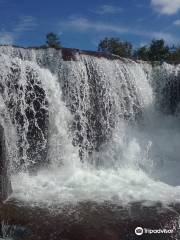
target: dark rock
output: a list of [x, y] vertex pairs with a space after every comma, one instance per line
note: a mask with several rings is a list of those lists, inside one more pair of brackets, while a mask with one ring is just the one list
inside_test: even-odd
[[0, 124], [0, 201], [7, 199], [7, 197], [11, 194], [12, 190], [10, 180], [10, 178], [8, 174], [8, 167], [9, 163], [7, 157], [6, 150], [5, 139], [4, 130], [2, 126]]
[[[33, 207], [24, 205], [20, 202], [10, 202], [0, 207], [0, 219], [12, 226], [17, 226], [26, 229], [27, 235], [23, 238], [17, 238], [18, 240], [22, 239], [27, 240], [94, 240], [157, 240], [175, 240], [180, 239], [179, 224], [179, 220], [180, 206], [176, 205], [166, 207], [155, 202], [153, 206], [146, 206], [141, 203], [133, 203], [127, 206], [118, 205], [113, 203], [103, 202], [105, 203], [83, 202], [70, 205], [52, 207], [51, 209], [40, 207]], [[136, 227], [140, 227], [155, 230], [160, 229], [173, 230], [172, 233], [164, 234], [144, 234], [141, 236], [136, 236], [135, 231]]]
[[75, 50], [71, 49], [65, 48], [62, 48], [62, 57], [64, 61], [73, 61], [71, 60], [75, 61], [76, 59], [75, 55], [77, 51], [78, 50], [73, 49]]
[[177, 110], [179, 103], [180, 105], [180, 73], [179, 76], [173, 75], [169, 76], [169, 78], [166, 83], [164, 88], [162, 90], [161, 96], [163, 96], [162, 98], [161, 107], [163, 112], [170, 114], [175, 114], [178, 109]]
[[27, 170], [31, 171], [38, 170], [38, 168], [45, 164], [46, 154], [47, 156], [48, 122], [48, 101], [39, 76], [38, 70], [33, 68], [32, 64], [24, 63], [23, 68], [18, 61], [11, 59], [10, 58], [8, 63], [4, 62], [4, 64], [10, 66], [5, 76], [0, 71], [0, 78], [2, 79], [0, 91], [1, 94], [10, 114], [11, 121], [16, 129], [18, 137], [18, 144], [20, 164], [16, 166], [17, 170]]

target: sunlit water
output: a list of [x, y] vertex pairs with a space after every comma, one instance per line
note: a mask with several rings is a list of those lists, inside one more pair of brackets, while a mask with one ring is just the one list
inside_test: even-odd
[[[39, 67], [36, 63], [27, 61], [13, 60], [22, 69], [30, 65], [40, 80], [48, 98], [49, 121], [48, 157], [50, 164], [34, 174], [29, 174], [25, 171], [14, 171], [11, 177], [13, 190], [12, 197], [26, 202], [39, 204], [44, 203], [49, 205], [53, 204], [74, 203], [81, 201], [94, 201], [98, 202], [111, 201], [121, 204], [125, 204], [136, 201], [158, 201], [165, 202], [180, 201], [180, 181], [179, 177], [180, 165], [180, 123], [178, 112], [175, 116], [163, 114], [156, 108], [162, 97], [157, 97], [156, 85], [158, 85], [158, 89], [162, 89], [165, 83], [158, 77], [158, 72], [161, 77], [163, 72], [176, 74], [174, 69], [168, 64], [156, 69], [156, 84], [154, 82], [152, 67], [148, 64], [128, 62], [124, 63], [117, 60], [98, 59], [86, 56], [79, 56], [76, 63], [72, 61], [66, 62], [60, 61], [59, 65], [50, 66], [50, 71]], [[102, 107], [106, 112], [105, 116], [99, 111], [101, 118], [100, 123], [104, 126], [103, 135], [112, 130], [112, 136], [96, 151], [89, 158], [87, 153], [84, 163], [81, 161], [78, 152], [78, 146], [73, 146], [72, 139], [76, 137], [69, 127], [73, 119], [73, 115], [66, 106], [73, 105], [80, 118], [81, 127], [80, 134], [83, 138], [83, 144], [87, 146], [87, 149], [92, 147], [92, 143], [88, 140], [86, 128], [89, 121], [85, 113], [91, 109], [90, 92], [93, 84], [99, 84], [99, 94]], [[14, 153], [14, 149], [10, 149], [12, 168], [20, 164]], [[62, 88], [68, 80], [68, 89], [74, 97], [62, 94]], [[9, 58], [5, 56], [0, 65], [7, 71], [4, 66], [11, 65]], [[136, 111], [141, 107], [142, 117], [136, 120]], [[9, 94], [4, 95], [4, 101], [9, 100]], [[128, 121], [122, 120], [122, 116], [128, 116]], [[29, 60], [35, 61], [35, 55], [32, 55]], [[98, 76], [95, 82], [93, 74]], [[28, 118], [24, 125], [28, 127]], [[26, 167], [30, 164], [27, 158]], [[6, 77], [4, 77], [4, 84], [6, 83]], [[29, 149], [26, 143], [25, 149]], [[112, 121], [115, 122], [112, 128]], [[88, 83], [90, 78], [92, 82]]]
[[12, 177], [14, 191], [13, 196], [21, 200], [31, 202], [43, 202], [49, 204], [53, 202], [54, 204], [71, 202], [72, 203], [89, 200], [100, 202], [107, 201], [112, 201], [123, 205], [135, 201], [160, 201], [166, 203], [180, 200], [179, 172], [180, 168], [179, 159], [179, 145], [177, 141], [180, 136], [176, 132], [178, 128], [171, 128], [172, 124], [176, 124], [176, 119], [164, 119], [165, 129], [162, 126], [161, 122], [157, 123], [157, 127], [153, 132], [149, 129], [137, 129], [127, 129], [123, 137], [123, 132], [116, 132], [113, 140], [109, 146], [105, 146], [102, 152], [98, 154], [98, 159], [104, 163], [103, 166], [95, 166], [79, 163], [79, 159], [74, 159], [78, 164], [56, 168], [54, 167], [40, 171], [35, 177], [24, 173]]

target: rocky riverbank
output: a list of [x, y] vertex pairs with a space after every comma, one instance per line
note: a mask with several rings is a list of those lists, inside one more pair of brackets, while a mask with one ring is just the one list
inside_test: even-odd
[[[19, 202], [11, 201], [1, 205], [0, 210], [2, 229], [5, 228], [7, 237], [9, 231], [13, 240], [134, 240], [138, 239], [143, 240], [152, 240], [156, 239], [161, 240], [180, 239], [179, 226], [179, 221], [180, 205], [173, 205], [166, 207], [158, 203], [152, 206], [148, 206], [147, 203], [135, 203], [125, 207], [110, 203], [99, 204], [92, 202], [87, 202], [79, 203], [76, 205], [65, 205], [58, 208], [43, 208], [26, 206]], [[145, 234], [138, 236], [135, 233], [135, 227], [140, 227], [153, 230], [161, 229], [172, 230], [172, 233], [160, 234], [159, 233]]]

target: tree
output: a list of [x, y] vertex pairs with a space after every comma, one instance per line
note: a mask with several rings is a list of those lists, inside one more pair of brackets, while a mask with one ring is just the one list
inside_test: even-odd
[[147, 46], [142, 46], [144, 47], [140, 47], [135, 53], [135, 56], [136, 58], [141, 60], [148, 61], [149, 59], [149, 50]]
[[60, 40], [59, 39], [58, 35], [52, 32], [51, 32], [47, 34], [46, 37], [47, 40], [46, 41], [47, 45], [50, 47], [58, 49], [61, 48]]
[[175, 46], [171, 47], [170, 51], [170, 55], [169, 56], [168, 61], [173, 62], [180, 63], [180, 44], [179, 46]]
[[169, 47], [165, 45], [165, 41], [162, 39], [158, 40], [152, 40], [152, 41], [149, 48], [148, 52], [149, 60], [152, 61], [164, 61], [168, 59], [170, 52], [170, 51]]
[[98, 46], [98, 51], [106, 52], [109, 53], [117, 55], [123, 57], [132, 57], [133, 49], [133, 47], [131, 43], [127, 42], [123, 42], [121, 41], [117, 38], [107, 38], [107, 37], [100, 41], [100, 42]]

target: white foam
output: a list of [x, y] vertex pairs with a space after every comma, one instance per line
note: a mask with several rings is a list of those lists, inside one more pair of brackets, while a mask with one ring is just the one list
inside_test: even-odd
[[[48, 98], [50, 119], [49, 138], [49, 158], [51, 162], [51, 166], [47, 169], [41, 170], [35, 175], [30, 175], [27, 173], [20, 173], [12, 176], [13, 193], [12, 197], [31, 203], [61, 204], [65, 203], [92, 200], [99, 202], [106, 201], [112, 201], [123, 204], [135, 201], [143, 201], [141, 200], [168, 202], [180, 201], [180, 182], [179, 177], [180, 163], [179, 159], [180, 153], [179, 147], [180, 137], [179, 117], [171, 117], [162, 115], [156, 112], [154, 106], [154, 90], [158, 85], [154, 86], [151, 78], [152, 68], [150, 65], [137, 64], [132, 61], [123, 62], [118, 60], [112, 61], [102, 58], [95, 58], [91, 56], [80, 56], [77, 62], [68, 61], [55, 64], [53, 71], [57, 71], [61, 83], [59, 85], [57, 77], [53, 75], [47, 70], [38, 68], [38, 72]], [[90, 92], [91, 84], [99, 84], [101, 105], [107, 110], [106, 120], [102, 114], [100, 119], [105, 135], [108, 128], [112, 128], [111, 124], [112, 118], [112, 107], [115, 121], [114, 131], [111, 140], [102, 146], [99, 152], [95, 152], [92, 157], [94, 165], [90, 165], [87, 163], [82, 164], [77, 153], [78, 149], [72, 145], [72, 137], [68, 130], [68, 125], [72, 117], [62, 100], [61, 86], [66, 83], [67, 79], [71, 93], [75, 93], [75, 104], [79, 104], [77, 108], [80, 118], [83, 140], [85, 145], [90, 148], [92, 143], [88, 142], [87, 131], [87, 127], [88, 121], [86, 113], [91, 110]], [[134, 109], [135, 105], [138, 109], [142, 107], [144, 119], [139, 125], [131, 126], [123, 121], [119, 118], [129, 113], [130, 119], [134, 121], [136, 117]], [[23, 50], [23, 58], [36, 61], [35, 51], [28, 55], [28, 51]], [[98, 79], [94, 79], [90, 70], [90, 66], [94, 69]], [[72, 105], [72, 99], [69, 98], [65, 104]], [[90, 74], [94, 82], [87, 81]], [[169, 65], [162, 66], [169, 71]], [[163, 88], [164, 83], [159, 87]]]
[[110, 169], [104, 170], [103, 169], [97, 170], [79, 168], [72, 172], [69, 172], [63, 169], [40, 171], [37, 176], [30, 176], [27, 174], [20, 174], [13, 177], [12, 180], [14, 190], [13, 197], [20, 200], [33, 203], [60, 204], [71, 202], [74, 203], [81, 201], [88, 201], [88, 200], [100, 202], [105, 201], [112, 201], [123, 204], [129, 203], [135, 201], [142, 201], [142, 200], [167, 202], [176, 201], [180, 201], [180, 187], [172, 187], [162, 182], [153, 180], [149, 177], [141, 170], [137, 170], [130, 168], [122, 168], [114, 170]]

